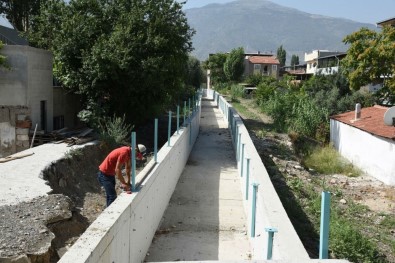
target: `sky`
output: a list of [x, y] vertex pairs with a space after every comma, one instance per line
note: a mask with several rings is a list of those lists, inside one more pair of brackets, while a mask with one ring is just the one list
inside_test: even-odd
[[[395, 17], [395, 0], [271, 0], [271, 2], [284, 6], [294, 8], [308, 13], [340, 18], [344, 18], [359, 22], [374, 24], [387, 19]], [[188, 0], [184, 7], [186, 9], [197, 7], [201, 7], [208, 4], [217, 3], [227, 3], [235, 0]]]
[[[272, 0], [270, 1], [283, 6], [294, 8], [308, 13], [340, 18], [344, 18], [359, 22], [374, 24], [380, 21], [395, 17], [395, 0]], [[233, 0], [186, 0], [187, 1], [183, 8], [186, 9], [204, 6], [208, 4], [217, 3], [221, 4], [235, 1]], [[0, 25], [10, 26], [3, 18], [0, 18]], [[177, 0], [180, 1], [186, 1], [184, 0]], [[244, 0], [237, 0], [240, 1]]]

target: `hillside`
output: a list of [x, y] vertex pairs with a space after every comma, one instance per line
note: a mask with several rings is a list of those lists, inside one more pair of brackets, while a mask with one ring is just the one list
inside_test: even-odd
[[246, 52], [271, 52], [276, 53], [278, 47], [282, 44], [287, 52], [287, 62], [289, 62], [291, 54], [298, 54], [302, 61], [305, 53], [315, 49], [324, 49], [336, 51], [346, 51], [347, 47], [342, 43], [342, 39], [348, 34], [357, 30], [362, 27], [367, 27], [375, 30], [375, 25], [361, 23], [343, 19], [310, 14], [296, 9], [284, 7], [265, 0], [238, 0], [226, 4], [213, 4], [198, 8], [194, 8], [185, 10], [189, 23], [196, 31], [193, 41], [194, 50], [193, 55], [202, 60], [207, 59], [209, 53], [227, 52], [234, 48], [242, 46]]

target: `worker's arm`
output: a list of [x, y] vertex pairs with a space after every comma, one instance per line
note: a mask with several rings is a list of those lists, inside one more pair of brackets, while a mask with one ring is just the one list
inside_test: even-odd
[[126, 183], [122, 175], [122, 169], [121, 171], [122, 165], [122, 164], [119, 159], [118, 159], [115, 170], [116, 174], [116, 175], [118, 179], [121, 183], [121, 187], [125, 190], [129, 190], [129, 185], [127, 184]]

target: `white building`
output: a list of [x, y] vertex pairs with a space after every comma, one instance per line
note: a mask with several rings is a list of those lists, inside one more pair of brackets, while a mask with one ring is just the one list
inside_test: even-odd
[[336, 52], [325, 50], [314, 50], [310, 53], [305, 53], [304, 59], [307, 65], [306, 70], [306, 74], [314, 74], [312, 75], [320, 74], [329, 75], [338, 72], [340, 61], [346, 54], [345, 52]]
[[361, 109], [361, 115], [357, 119], [355, 112], [348, 112], [333, 116], [331, 116], [330, 123], [330, 139], [336, 149], [340, 154], [362, 170], [368, 174], [389, 185], [395, 185], [395, 125], [387, 126], [384, 122], [384, 115], [389, 108], [375, 105], [375, 106]]

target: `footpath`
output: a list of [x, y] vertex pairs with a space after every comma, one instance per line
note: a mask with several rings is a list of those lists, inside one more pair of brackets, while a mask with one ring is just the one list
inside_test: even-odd
[[222, 115], [212, 100], [202, 100], [202, 108], [200, 132], [191, 154], [170, 201], [162, 220], [160, 228], [157, 232], [145, 259], [152, 262], [163, 261], [248, 260], [250, 251], [250, 247], [246, 231], [246, 219], [234, 151], [232, 145], [230, 133], [227, 128], [227, 123], [223, 120]]

